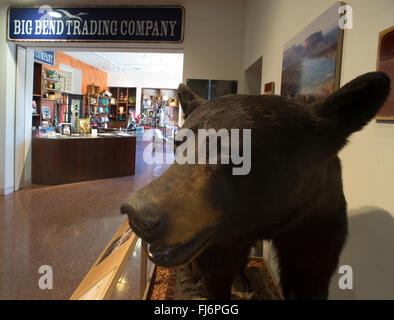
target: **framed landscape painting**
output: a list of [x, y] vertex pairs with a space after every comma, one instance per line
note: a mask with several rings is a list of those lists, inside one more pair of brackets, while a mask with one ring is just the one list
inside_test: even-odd
[[343, 5], [342, 1], [336, 3], [286, 43], [284, 47], [282, 70], [281, 95], [298, 101], [302, 103], [311, 103], [325, 98], [339, 88], [340, 80], [340, 71], [342, 54], [343, 30], [338, 26], [339, 14], [339, 7]]
[[390, 77], [391, 81], [391, 90], [388, 98], [383, 106], [379, 111], [376, 117], [377, 120], [394, 120], [394, 26], [379, 33], [379, 39], [377, 59], [377, 71], [381, 71], [386, 73]]

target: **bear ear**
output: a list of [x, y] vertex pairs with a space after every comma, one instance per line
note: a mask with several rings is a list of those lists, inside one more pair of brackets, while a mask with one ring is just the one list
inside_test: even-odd
[[178, 95], [181, 105], [181, 107], [185, 115], [185, 118], [192, 112], [201, 105], [207, 102], [207, 101], [201, 98], [195, 93], [187, 86], [186, 85], [181, 83], [178, 88]]
[[384, 103], [388, 96], [390, 91], [390, 79], [384, 72], [370, 72], [356, 78], [348, 83], [324, 100], [310, 105], [313, 114], [317, 117], [319, 125], [319, 130], [327, 141], [335, 141], [338, 149], [342, 148], [346, 142], [347, 137], [354, 132], [362, 129], [377, 113]]

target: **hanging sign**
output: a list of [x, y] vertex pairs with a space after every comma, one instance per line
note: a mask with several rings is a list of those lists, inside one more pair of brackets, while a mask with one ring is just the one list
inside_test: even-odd
[[47, 6], [39, 7], [9, 7], [8, 12], [8, 23], [7, 40], [12, 41], [72, 41], [85, 42], [89, 41], [98, 42], [166, 42], [179, 43], [183, 41], [184, 25], [184, 8], [180, 6], [154, 6], [100, 7], [80, 7], [58, 8]]
[[34, 51], [34, 60], [48, 65], [53, 66], [55, 65], [55, 52], [53, 51]]

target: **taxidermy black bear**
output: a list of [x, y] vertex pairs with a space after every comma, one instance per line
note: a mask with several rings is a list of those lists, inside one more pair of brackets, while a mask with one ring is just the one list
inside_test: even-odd
[[[150, 244], [149, 255], [151, 260], [158, 265], [169, 267], [181, 265], [194, 261], [200, 270], [210, 299], [230, 299], [233, 277], [245, 267], [250, 248], [258, 239], [272, 239], [278, 255], [281, 286], [285, 299], [304, 299], [327, 298], [330, 279], [337, 267], [339, 257], [347, 235], [346, 203], [343, 192], [340, 161], [337, 153], [346, 145], [348, 137], [365, 126], [375, 115], [389, 94], [391, 80], [382, 72], [371, 72], [356, 78], [324, 100], [313, 104], [304, 105], [280, 96], [266, 95], [228, 95], [208, 102], [200, 98], [182, 83], [179, 87], [178, 94], [186, 118], [182, 128], [188, 128], [197, 136], [197, 129], [251, 129], [251, 161], [250, 172], [245, 175], [234, 175], [232, 161], [228, 164], [181, 164], [176, 162], [161, 176], [142, 189], [130, 196], [121, 208], [121, 212], [128, 215], [130, 225], [134, 232]], [[244, 136], [240, 133], [240, 146]], [[221, 153], [218, 147], [217, 153], [219, 160]]]

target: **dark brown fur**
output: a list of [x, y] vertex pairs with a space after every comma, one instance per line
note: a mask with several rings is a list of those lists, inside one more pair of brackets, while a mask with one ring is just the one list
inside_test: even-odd
[[187, 116], [184, 126], [196, 132], [201, 128], [218, 130], [222, 128], [252, 129], [252, 158], [250, 174], [242, 176], [232, 175], [231, 165], [182, 165], [175, 163], [164, 174], [149, 185], [131, 196], [121, 208], [122, 212], [128, 214], [131, 227], [140, 236], [146, 239], [151, 245], [152, 260], [160, 265], [173, 266], [194, 261], [201, 271], [211, 299], [229, 299], [231, 286], [234, 276], [245, 267], [250, 248], [258, 239], [272, 239], [278, 254], [281, 283], [285, 298], [298, 298], [302, 299], [327, 298], [330, 279], [337, 266], [340, 253], [345, 242], [347, 231], [346, 202], [343, 193], [340, 161], [337, 154], [345, 145], [350, 134], [359, 130], [372, 119], [384, 102], [389, 92], [389, 79], [385, 74], [377, 72], [366, 74], [355, 79], [322, 102], [309, 105], [303, 105], [279, 96], [259, 96], [233, 95], [219, 98], [209, 102], [200, 99], [184, 85], [179, 86], [179, 97]]

